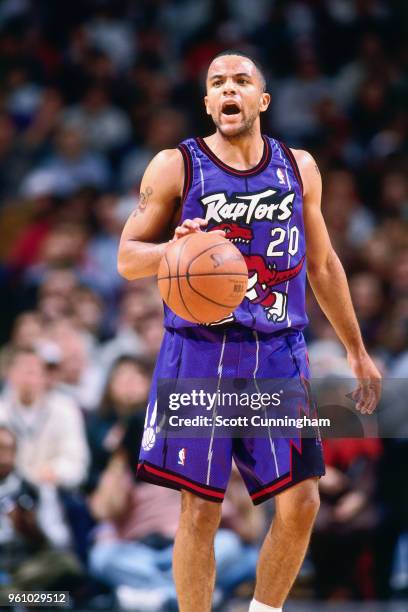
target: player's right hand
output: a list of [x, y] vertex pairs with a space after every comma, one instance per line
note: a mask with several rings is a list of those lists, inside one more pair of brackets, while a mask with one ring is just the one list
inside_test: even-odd
[[[200, 232], [206, 226], [208, 222], [204, 219], [198, 217], [193, 219], [185, 219], [180, 226], [176, 227], [173, 238], [169, 241], [172, 243], [186, 235], [191, 233]], [[213, 234], [214, 233], [225, 237], [225, 232], [222, 230], [214, 230]]]

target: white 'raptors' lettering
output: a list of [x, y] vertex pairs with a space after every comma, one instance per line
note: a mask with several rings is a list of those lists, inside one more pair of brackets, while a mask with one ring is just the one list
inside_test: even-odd
[[223, 192], [218, 193], [206, 196], [200, 199], [202, 203], [206, 208], [205, 221], [214, 221], [219, 223], [223, 221], [236, 221], [241, 220], [248, 224], [252, 221], [258, 221], [267, 220], [272, 221], [277, 220], [281, 222], [288, 220], [292, 216], [293, 210], [293, 202], [296, 194], [292, 191], [288, 192], [283, 196], [273, 189], [268, 189], [262, 192], [251, 194], [234, 194], [229, 201], [227, 195]]

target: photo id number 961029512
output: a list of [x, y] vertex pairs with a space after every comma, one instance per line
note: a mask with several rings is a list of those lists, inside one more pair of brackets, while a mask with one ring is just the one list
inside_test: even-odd
[[11, 606], [36, 607], [70, 607], [70, 597], [68, 591], [14, 591], [10, 590], [9, 592], [4, 592], [0, 594], [0, 606], [3, 607]]

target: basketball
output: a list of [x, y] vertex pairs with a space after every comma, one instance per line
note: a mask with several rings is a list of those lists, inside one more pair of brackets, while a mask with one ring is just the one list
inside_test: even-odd
[[199, 232], [189, 234], [174, 242], [167, 250], [160, 263], [158, 271], [158, 287], [164, 302], [180, 317], [194, 323], [210, 323], [227, 317], [241, 303], [247, 290], [248, 272], [246, 264], [239, 250], [224, 237], [210, 232]]

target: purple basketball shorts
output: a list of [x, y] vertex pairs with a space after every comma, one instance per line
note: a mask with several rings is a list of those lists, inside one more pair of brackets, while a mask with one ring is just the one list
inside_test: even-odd
[[299, 433], [296, 440], [273, 435], [250, 437], [212, 437], [210, 428], [208, 436], [177, 437], [160, 434], [157, 421], [157, 397], [158, 381], [162, 379], [222, 378], [257, 379], [292, 379], [293, 383], [299, 382], [305, 412], [310, 404], [310, 399], [303, 383], [310, 380], [307, 352], [303, 334], [297, 330], [288, 330], [277, 335], [266, 334], [241, 326], [225, 326], [216, 328], [202, 328], [166, 329], [154, 374], [145, 421], [145, 428], [137, 471], [138, 477], [148, 482], [180, 490], [185, 489], [207, 500], [222, 503], [230, 475], [233, 458], [254, 504], [258, 504], [307, 478], [323, 476], [325, 470], [320, 435], [304, 437]]

